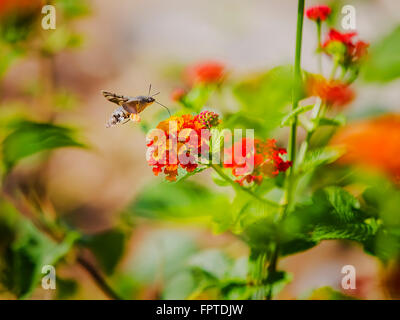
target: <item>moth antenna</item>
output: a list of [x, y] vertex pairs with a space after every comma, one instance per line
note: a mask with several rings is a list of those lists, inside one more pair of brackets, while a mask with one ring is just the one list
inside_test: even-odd
[[154, 94], [150, 97], [153, 97], [161, 93], [159, 92], [158, 92]]
[[156, 100], [155, 101], [156, 103], [167, 109], [167, 110], [169, 114], [170, 117], [171, 115], [169, 108], [162, 104]]
[[150, 96], [151, 89], [152, 85], [151, 84], [149, 85], [148, 96]]

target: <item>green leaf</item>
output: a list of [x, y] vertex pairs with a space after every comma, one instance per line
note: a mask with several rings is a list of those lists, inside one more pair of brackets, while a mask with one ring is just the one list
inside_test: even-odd
[[292, 275], [286, 272], [282, 271], [277, 271], [269, 274], [267, 278], [266, 284], [273, 287], [272, 288], [272, 292], [271, 296], [274, 297], [289, 283], [291, 282], [293, 278]]
[[230, 186], [231, 184], [227, 181], [221, 178], [216, 172], [212, 172], [211, 176], [214, 183], [219, 186]]
[[307, 153], [303, 162], [298, 169], [303, 172], [307, 172], [314, 169], [319, 166], [331, 163], [335, 161], [343, 154], [344, 150], [340, 148], [336, 147], [325, 147], [311, 150]]
[[286, 110], [291, 101], [293, 86], [293, 72], [291, 66], [279, 66], [265, 73], [243, 81], [237, 84], [234, 89], [234, 93], [242, 106], [243, 117], [250, 117], [262, 122], [261, 131], [256, 134], [266, 137], [272, 129], [279, 127], [285, 115]]
[[227, 274], [232, 263], [231, 259], [230, 259], [224, 254], [220, 251], [215, 249], [209, 249], [211, 250], [206, 250], [199, 253], [191, 257], [188, 262], [188, 266], [194, 269], [200, 270], [209, 276], [218, 279], [223, 279]]
[[353, 196], [342, 188], [334, 186], [332, 186], [324, 189], [327, 199], [332, 206], [334, 210], [333, 211], [338, 220], [345, 223], [353, 221], [356, 219], [354, 209], [359, 209], [360, 205], [359, 201]]
[[400, 51], [400, 26], [398, 26], [389, 34], [371, 48], [369, 56], [363, 68], [363, 75], [365, 80], [371, 82], [382, 82], [380, 83], [388, 82], [400, 77], [400, 55], [398, 54]]
[[42, 271], [43, 266], [47, 265], [51, 265], [55, 266], [57, 262], [69, 252], [75, 242], [80, 236], [77, 232], [70, 232], [61, 243], [57, 243], [42, 233], [29, 221], [19, 216], [12, 212], [9, 212], [10, 217], [4, 217], [4, 210], [0, 219], [0, 229], [5, 228], [8, 232], [12, 234], [12, 241], [8, 242], [0, 252], [2, 255], [0, 258], [0, 279], [7, 289], [16, 294], [19, 299], [28, 298], [38, 285], [40, 280], [43, 276]]
[[126, 234], [122, 231], [117, 229], [113, 229], [95, 235], [85, 236], [82, 240], [82, 244], [90, 249], [95, 256], [98, 262], [103, 270], [107, 275], [111, 275], [114, 271], [118, 263], [122, 257], [125, 249]]
[[199, 166], [191, 172], [188, 172], [180, 167], [178, 167], [178, 176], [176, 177], [176, 181], [172, 183], [179, 183], [189, 178], [194, 175], [203, 171], [208, 168], [205, 166]]
[[213, 86], [209, 85], [199, 84], [193, 87], [184, 97], [182, 101], [185, 107], [193, 111], [198, 112], [204, 107], [210, 97], [211, 94], [213, 90]]
[[128, 266], [129, 274], [141, 284], [145, 285], [161, 279], [169, 279], [178, 273], [185, 269], [187, 260], [196, 252], [197, 248], [194, 237], [190, 232], [174, 229], [163, 229], [150, 232], [140, 243], [135, 251], [134, 255]]
[[192, 274], [189, 270], [186, 270], [182, 272], [178, 272], [170, 279], [168, 279], [163, 290], [162, 295], [162, 299], [167, 300], [182, 300], [188, 298], [192, 292], [194, 292], [196, 288], [196, 283], [195, 279]]
[[342, 126], [346, 124], [346, 117], [342, 115], [340, 115], [334, 118], [320, 118], [313, 120], [320, 126]]
[[299, 107], [294, 110], [291, 111], [288, 115], [284, 117], [281, 123], [281, 126], [287, 126], [291, 124], [295, 117], [299, 116], [298, 115], [308, 111], [314, 108], [314, 105], [309, 105], [307, 106]]
[[10, 171], [15, 164], [20, 160], [36, 153], [46, 150], [64, 147], [85, 147], [82, 143], [78, 142], [74, 137], [75, 133], [72, 129], [48, 123], [41, 123], [26, 121], [20, 121], [13, 126], [13, 130], [5, 139], [2, 144], [3, 161], [7, 171]]
[[134, 202], [130, 207], [131, 211], [140, 216], [150, 218], [172, 219], [181, 218], [209, 217], [220, 211], [224, 212], [230, 205], [229, 200], [225, 195], [209, 190], [207, 187], [191, 181], [185, 180], [185, 181], [174, 183], [163, 182], [155, 185], [151, 185], [144, 189], [138, 196]]
[[66, 279], [58, 277], [56, 278], [57, 298], [57, 299], [62, 300], [64, 300], [70, 298], [76, 294], [78, 290], [78, 283], [73, 279]]
[[265, 218], [261, 218], [253, 223], [249, 224], [244, 231], [243, 235], [243, 239], [247, 242], [251, 249], [254, 254], [264, 253], [268, 253], [274, 248], [274, 244], [277, 238], [277, 225], [271, 219]]
[[375, 237], [378, 231], [378, 225], [375, 219], [361, 211], [360, 204], [358, 200], [349, 193], [343, 189], [335, 186], [331, 186], [326, 188], [318, 190], [313, 196], [310, 203], [299, 204], [285, 218], [281, 225], [277, 225], [272, 219], [259, 219], [249, 225], [245, 230], [243, 236], [244, 240], [248, 243], [254, 253], [261, 254], [269, 254], [272, 250], [279, 239], [280, 246], [280, 255], [284, 256], [297, 253], [311, 248], [324, 240], [342, 239], [355, 241], [359, 242], [365, 246], [369, 245], [370, 241]]
[[323, 225], [315, 227], [311, 234], [311, 238], [316, 241], [329, 240], [339, 240], [337, 239], [351, 240], [359, 242], [363, 242], [369, 239], [376, 234], [377, 229], [373, 226], [365, 223], [350, 223], [345, 225], [337, 225], [327, 226]]

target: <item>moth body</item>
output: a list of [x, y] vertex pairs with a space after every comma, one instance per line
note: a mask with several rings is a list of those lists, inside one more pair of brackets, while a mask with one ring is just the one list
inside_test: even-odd
[[120, 106], [119, 108], [115, 109], [105, 127], [110, 127], [130, 120], [134, 122], [140, 122], [140, 113], [150, 105], [155, 102], [166, 108], [169, 114], [168, 108], [157, 101], [153, 97], [159, 93], [159, 92], [151, 96], [150, 97], [151, 85], [149, 91], [149, 95], [145, 96], [138, 96], [134, 97], [121, 95], [106, 91], [102, 91], [103, 96], [109, 101], [114, 103]]

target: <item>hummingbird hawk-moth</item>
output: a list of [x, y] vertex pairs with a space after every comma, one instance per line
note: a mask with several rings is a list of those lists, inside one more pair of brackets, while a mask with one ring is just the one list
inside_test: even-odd
[[151, 86], [150, 84], [148, 95], [146, 96], [137, 96], [135, 97], [120, 95], [106, 91], [102, 91], [103, 96], [109, 101], [120, 106], [114, 110], [111, 116], [106, 125], [106, 127], [114, 126], [121, 123], [125, 123], [130, 120], [136, 122], [140, 122], [140, 113], [150, 105], [155, 102], [160, 105], [167, 109], [170, 115], [169, 109], [165, 106], [160, 103], [153, 97], [160, 93], [158, 92], [150, 96]]

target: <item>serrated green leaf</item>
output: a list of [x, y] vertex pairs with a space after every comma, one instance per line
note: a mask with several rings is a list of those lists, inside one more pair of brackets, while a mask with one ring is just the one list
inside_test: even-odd
[[326, 225], [316, 226], [311, 234], [311, 238], [316, 241], [329, 240], [336, 240], [340, 239], [347, 240], [351, 240], [359, 242], [363, 242], [367, 240], [376, 234], [377, 230], [372, 226], [368, 224], [364, 223], [351, 223], [344, 225], [331, 225], [333, 226]]
[[354, 209], [360, 209], [360, 203], [356, 198], [346, 191], [339, 187], [332, 186], [324, 189], [324, 191], [327, 195], [327, 199], [333, 207], [333, 211], [338, 220], [342, 222], [349, 222], [353, 221], [357, 218], [355, 214]]
[[314, 169], [319, 166], [331, 163], [336, 160], [343, 154], [344, 150], [336, 147], [325, 147], [311, 150], [307, 153], [302, 164], [300, 165], [299, 170], [306, 172]]

